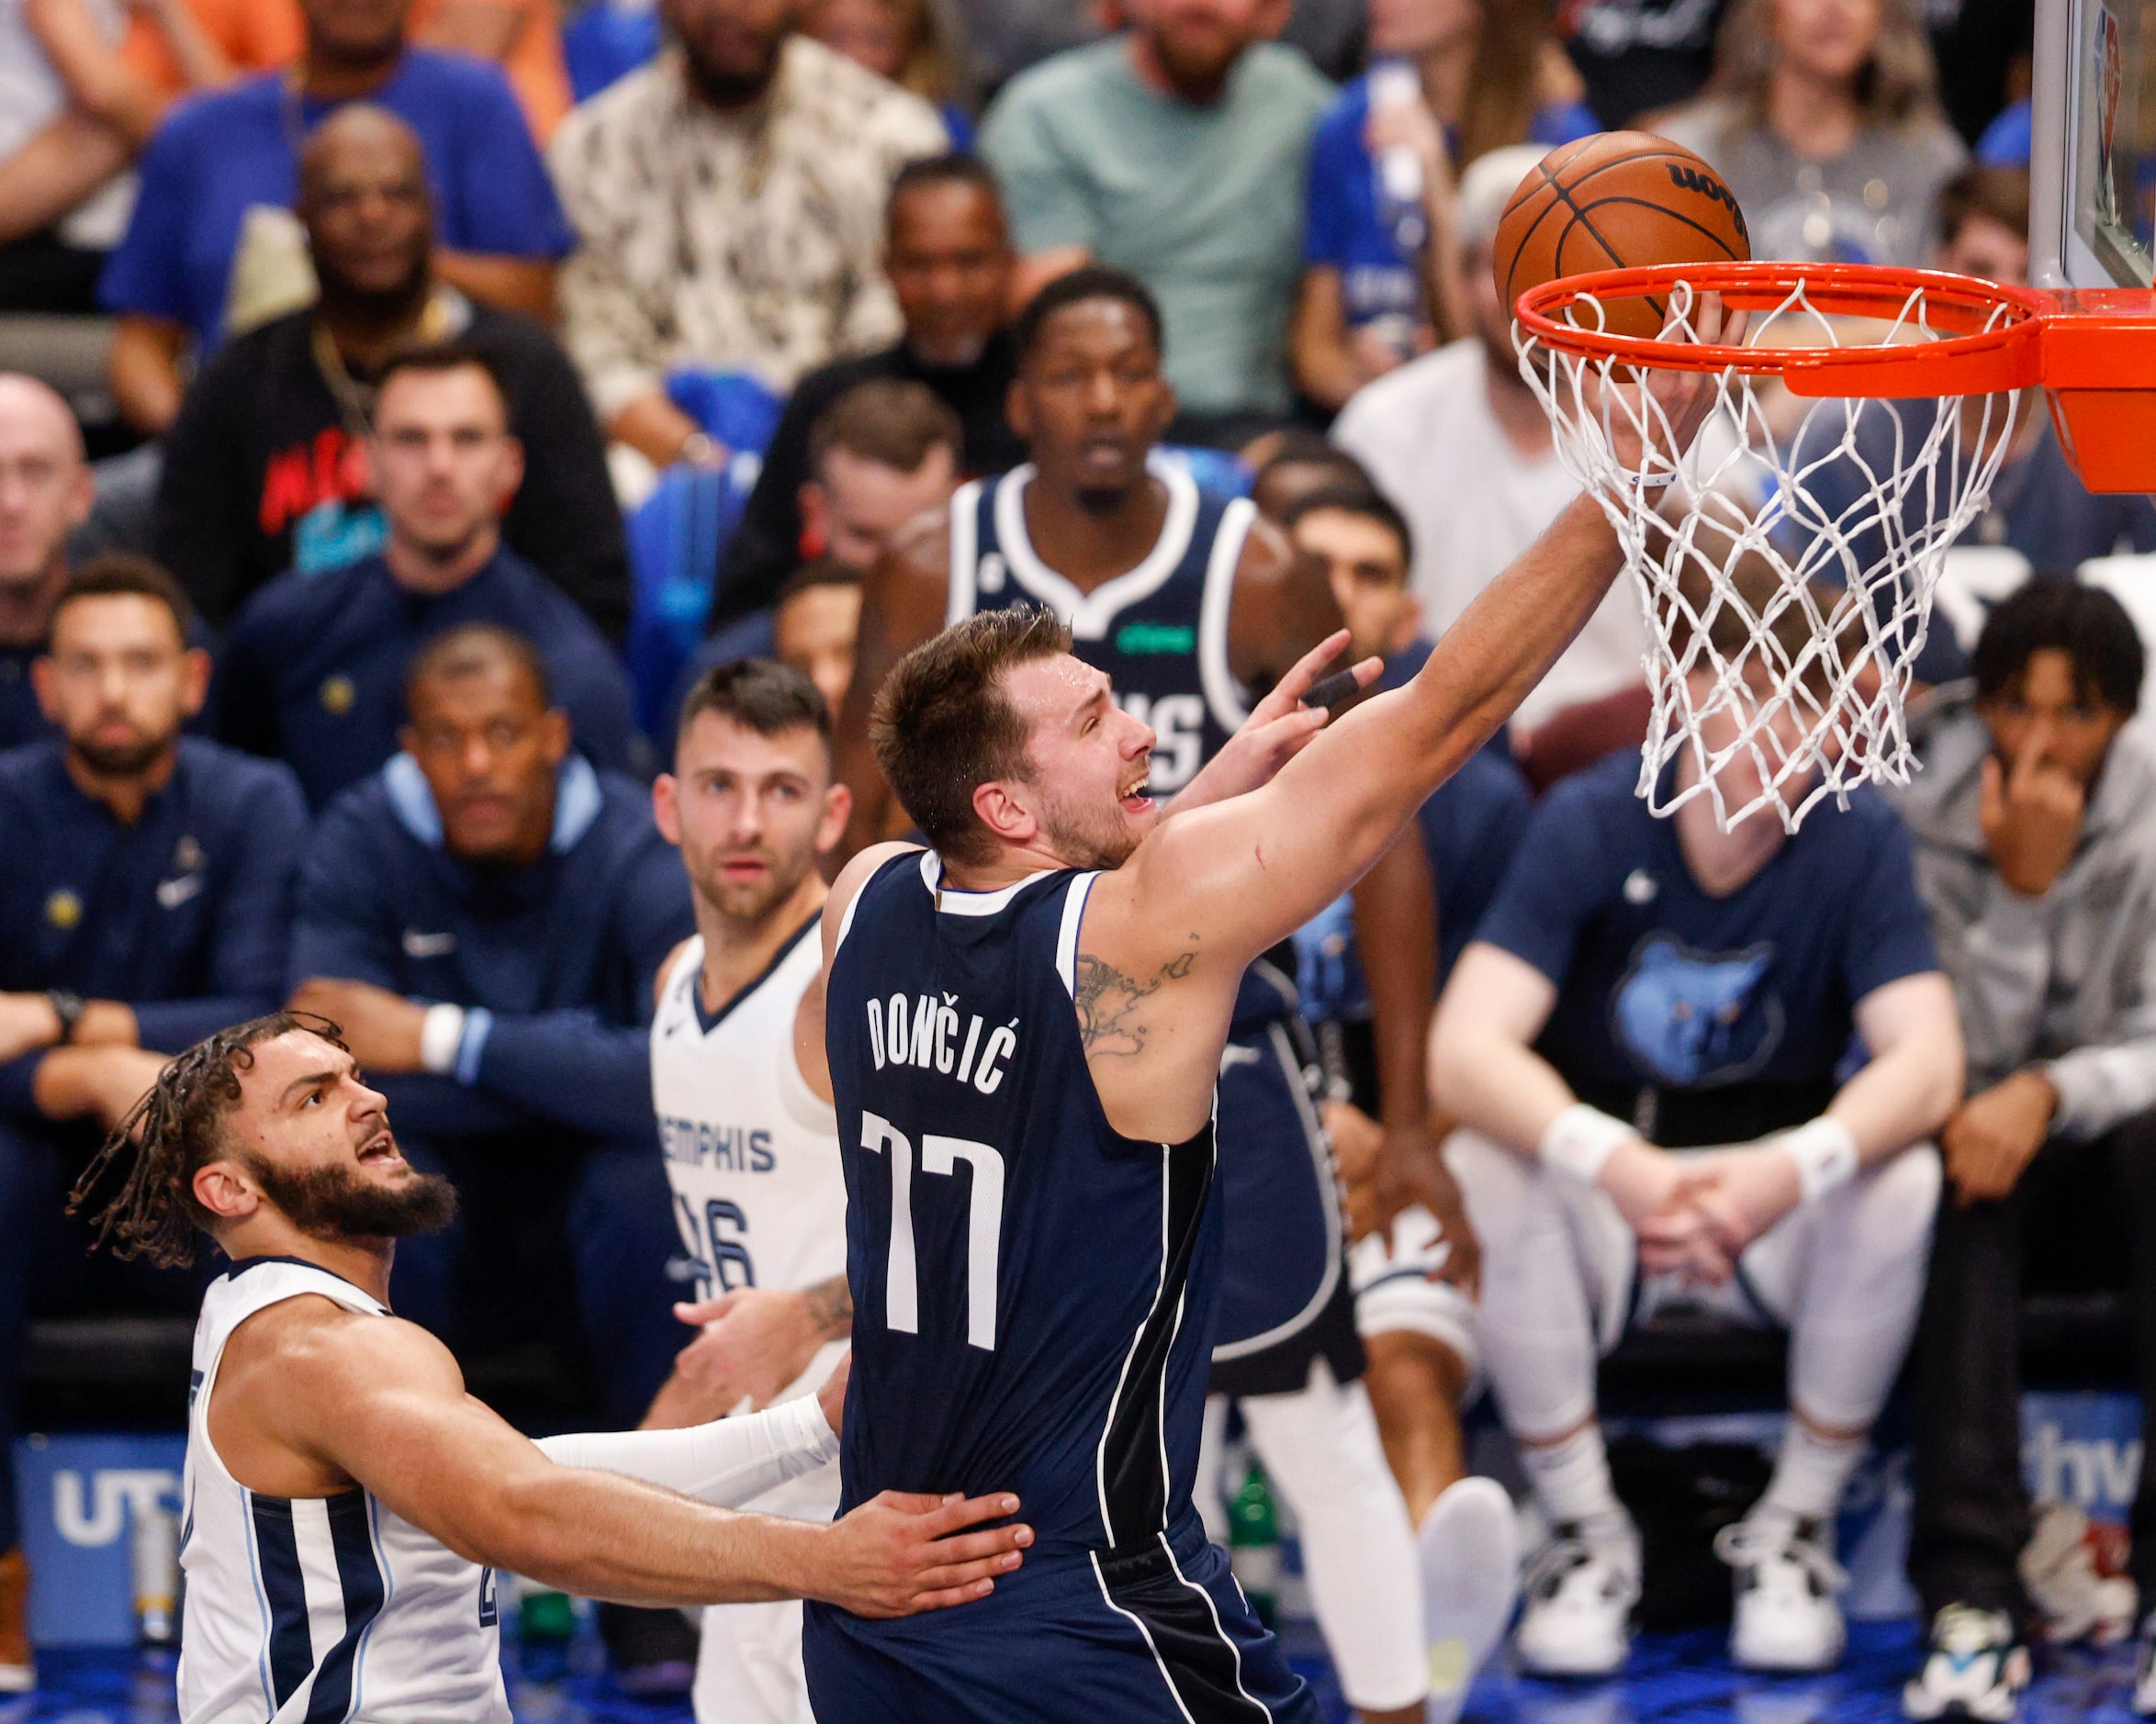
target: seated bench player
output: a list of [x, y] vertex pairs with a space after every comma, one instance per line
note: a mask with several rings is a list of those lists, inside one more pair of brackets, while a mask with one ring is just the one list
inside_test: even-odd
[[338, 569], [285, 574], [253, 594], [232, 621], [218, 667], [219, 729], [223, 741], [291, 763], [317, 810], [398, 753], [407, 666], [421, 644], [461, 623], [490, 623], [528, 638], [538, 651], [580, 753], [599, 767], [619, 770], [631, 765], [634, 745], [631, 697], [624, 672], [600, 632], [558, 587], [501, 543], [501, 514], [524, 476], [522, 447], [510, 431], [506, 394], [490, 360], [476, 349], [446, 344], [410, 350], [388, 360], [379, 374], [365, 453], [387, 534], [382, 550]]
[[678, 1242], [656, 1132], [646, 1036], [659, 962], [694, 926], [682, 865], [657, 831], [646, 792], [569, 751], [569, 720], [552, 700], [545, 666], [531, 644], [500, 629], [476, 625], [452, 631], [423, 648], [410, 672], [405, 750], [326, 812], [301, 873], [291, 968], [295, 1006], [332, 1018], [396, 1111], [410, 1159], [455, 1181], [464, 1219], [449, 1233], [408, 1245], [398, 1264], [396, 1305], [464, 1349], [559, 1334], [572, 1310], [595, 1364], [605, 1412], [618, 1427], [635, 1424], [682, 1344], [666, 1268]]
[[[2020, 1324], [2024, 1287], [2126, 1287], [2145, 1421], [2156, 1401], [2156, 757], [2131, 724], [2143, 685], [2144, 652], [2128, 614], [2112, 595], [2060, 576], [2038, 576], [1996, 606], [1974, 648], [1973, 682], [1948, 689], [1918, 741], [1924, 767], [1898, 799], [1915, 837], [1917, 879], [1959, 1008], [1971, 1092], [1939, 1136], [1954, 1201], [1941, 1205], [1919, 1333], [1915, 1515], [1909, 1568], [1931, 1626], [1930, 1651], [1903, 1698], [1908, 1717], [2009, 1718], [2029, 1679], [2030, 1606], [2017, 1565], [2032, 1527], [2020, 1461]], [[2131, 1568], [2144, 1613], [2156, 1602], [2156, 1468], [2145, 1468], [2132, 1513]], [[2144, 1617], [2133, 1707], [2156, 1712], [2156, 1639]]]
[[208, 657], [187, 646], [188, 608], [175, 582], [142, 558], [94, 559], [68, 576], [52, 608], [48, 650], [31, 667], [50, 736], [0, 755], [0, 1694], [29, 1685], [16, 1495], [10, 1466], [25, 1324], [29, 1310], [136, 1309], [147, 1303], [191, 1310], [195, 1287], [185, 1276], [85, 1258], [87, 1233], [63, 1217], [65, 1192], [106, 1131], [127, 1114], [173, 1051], [275, 1004], [288, 946], [291, 884], [306, 836], [306, 809], [289, 770], [181, 733], [205, 696]]
[[[1632, 1325], [1675, 1303], [1790, 1331], [1790, 1418], [1764, 1499], [1717, 1539], [1717, 1554], [1735, 1571], [1732, 1658], [1742, 1668], [1811, 1671], [1834, 1666], [1845, 1646], [1831, 1528], [1843, 1491], [1899, 1370], [1916, 1319], [1940, 1168], [1929, 1140], [1959, 1100], [1962, 1059], [1952, 1000], [1915, 885], [1907, 833], [1870, 790], [1814, 807], [1793, 835], [1768, 807], [1722, 833], [1705, 793], [1657, 821], [1635, 792], [1641, 760], [1617, 755], [1556, 786], [1535, 812], [1504, 885], [1443, 992], [1432, 1034], [1436, 1103], [1463, 1125], [1452, 1156], [1484, 1251], [1478, 1328], [1496, 1403], [1553, 1530], [1529, 1566], [1517, 1643], [1522, 1664], [1541, 1674], [1604, 1674], [1625, 1662], [1640, 1573], [1640, 1536], [1613, 1491], [1594, 1403], [1596, 1361]], [[1716, 784], [1734, 809], [1760, 792], [1754, 755], [1732, 754]], [[1701, 722], [1709, 751], [1735, 744], [1739, 722], [1726, 706]], [[1776, 633], [1791, 663], [1810, 643], [1792, 605]], [[1745, 642], [1721, 610], [1711, 643], [1732, 664]], [[1698, 781], [1689, 751], [1665, 770], [1663, 796]], [[1745, 677], [1755, 700], [1769, 691], [1755, 653]], [[1793, 744], [1793, 722], [1769, 717], [1775, 747]], [[1694, 699], [1705, 706], [1713, 677], [1695, 670]]]

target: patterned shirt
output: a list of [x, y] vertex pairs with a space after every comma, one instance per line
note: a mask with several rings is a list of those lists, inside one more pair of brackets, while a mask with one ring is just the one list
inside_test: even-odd
[[683, 365], [752, 372], [783, 393], [802, 373], [840, 354], [889, 344], [902, 332], [901, 316], [881, 271], [883, 209], [892, 178], [905, 161], [946, 149], [946, 131], [931, 106], [803, 37], [789, 39], [770, 88], [752, 108], [723, 113], [694, 95], [677, 47], [578, 107], [562, 126], [550, 153], [554, 175], [583, 247], [564, 267], [560, 286], [566, 343], [584, 373], [603, 422], [631, 402], [661, 390], [667, 371]]

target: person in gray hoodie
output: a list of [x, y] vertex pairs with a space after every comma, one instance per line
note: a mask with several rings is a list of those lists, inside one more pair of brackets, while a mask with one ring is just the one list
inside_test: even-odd
[[[1899, 799], [1916, 842], [1916, 877], [1957, 1000], [1968, 1057], [1967, 1098], [1940, 1134], [1952, 1197], [1940, 1207], [1920, 1333], [1915, 1514], [1909, 1569], [1933, 1626], [1926, 1664], [1903, 1694], [1907, 1716], [2009, 1718], [2027, 1677], [2031, 1609], [2016, 1566], [2031, 1528], [2020, 1462], [2018, 1359], [2023, 1287], [2125, 1281], [2130, 1301], [2136, 1376], [2147, 1421], [2156, 1410], [2156, 752], [2128, 725], [2139, 700], [2145, 654], [2129, 617], [2113, 596], [2061, 576], [2036, 577], [1993, 610], [1972, 657], [1973, 680], [1944, 688], [1919, 743], [1924, 767]], [[2133, 1569], [2145, 1608], [2156, 1601], [2156, 1466], [2146, 1470], [2132, 1516]], [[2144, 1628], [2134, 1707], [2156, 1712], [2150, 1613]]]

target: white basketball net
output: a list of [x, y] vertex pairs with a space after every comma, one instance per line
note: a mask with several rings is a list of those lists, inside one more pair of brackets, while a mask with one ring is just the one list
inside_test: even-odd
[[[1550, 416], [1563, 465], [1597, 500], [1616, 530], [1637, 588], [1651, 646], [1645, 663], [1653, 705], [1639, 789], [1657, 816], [1705, 793], [1724, 831], [1767, 807], [1792, 832], [1816, 801], [1870, 781], [1907, 783], [1912, 765], [1903, 706], [1947, 551], [1982, 510], [2012, 436], [2014, 397], [1939, 397], [1861, 404], [1793, 397], [1778, 378], [1725, 371], [1711, 378], [1715, 405], [1701, 431], [1680, 451], [1661, 401], [1648, 389], [1654, 367], [1557, 350], [1515, 324], [1522, 374]], [[1870, 346], [1933, 339], [1922, 288], [1913, 289], [1892, 321], [1836, 319], [1811, 305], [1801, 280], [1771, 312], [1752, 314], [1746, 344], [1757, 347]], [[1692, 292], [1681, 284], [1670, 296], [1662, 341], [1697, 341]], [[1583, 297], [1563, 315], [1577, 328], [1600, 329], [1603, 308]], [[1619, 444], [1646, 451], [1637, 469], [1626, 465]]]

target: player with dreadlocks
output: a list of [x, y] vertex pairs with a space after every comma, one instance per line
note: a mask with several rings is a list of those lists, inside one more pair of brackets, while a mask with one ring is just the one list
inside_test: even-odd
[[885, 1494], [834, 1524], [785, 1520], [725, 1509], [832, 1458], [847, 1373], [842, 1367], [821, 1394], [758, 1415], [682, 1430], [526, 1439], [466, 1392], [456, 1363], [440, 1341], [387, 1308], [396, 1239], [445, 1226], [456, 1209], [453, 1187], [403, 1160], [379, 1093], [366, 1087], [334, 1024], [284, 1012], [221, 1031], [174, 1059], [74, 1189], [77, 1206], [114, 1173], [120, 1189], [95, 1218], [99, 1244], [167, 1267], [189, 1264], [202, 1232], [231, 1260], [205, 1295], [195, 1342], [184, 1505], [187, 1599], [178, 1685], [185, 1724], [232, 1719], [511, 1720], [499, 1659], [495, 1573], [501, 1567], [584, 1595], [639, 1604], [685, 1605], [812, 1597], [881, 1618], [984, 1597], [1032, 1539], [1027, 1527], [963, 1530], [1016, 1511], [1016, 1497], [998, 1493], [967, 1500]]

